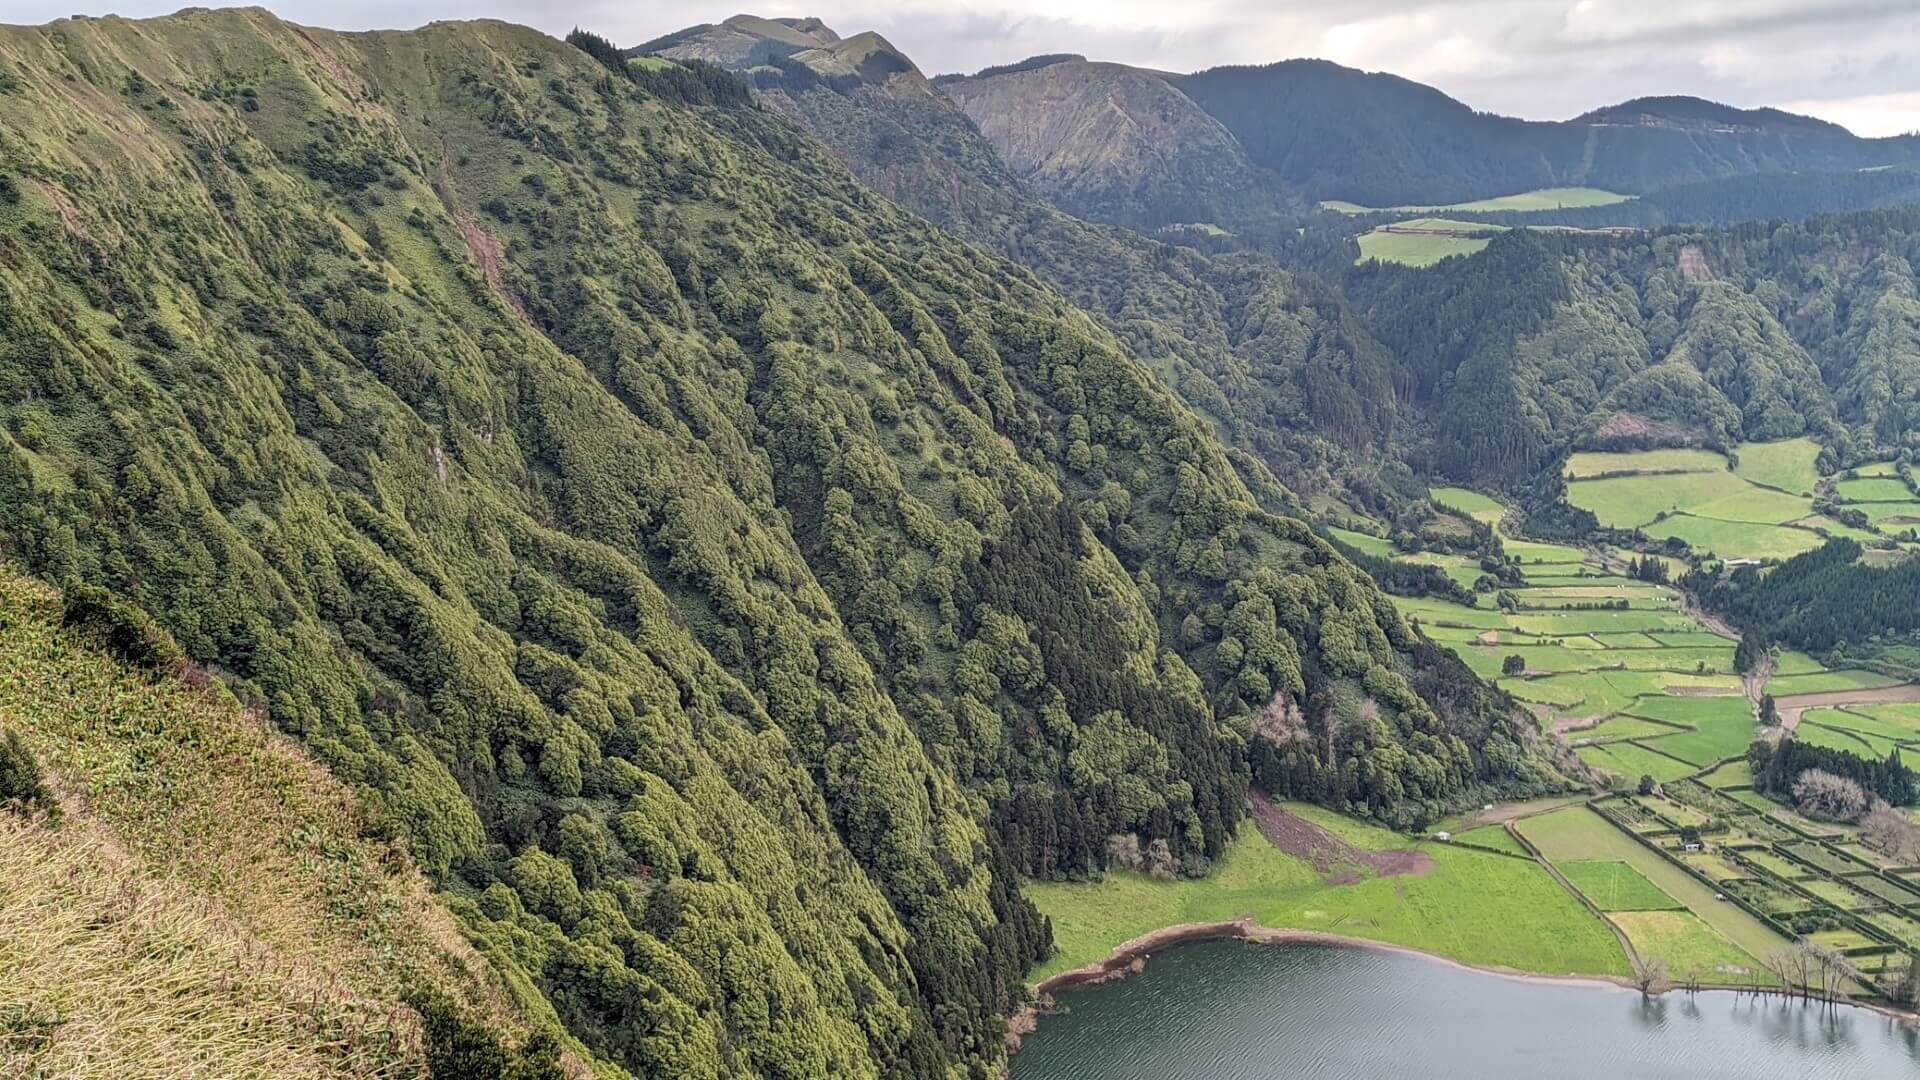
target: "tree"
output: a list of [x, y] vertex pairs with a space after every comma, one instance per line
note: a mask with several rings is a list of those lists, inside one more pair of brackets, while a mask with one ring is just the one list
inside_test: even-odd
[[1780, 724], [1781, 720], [1776, 701], [1771, 694], [1763, 694], [1759, 708], [1759, 720], [1762, 725], [1769, 727], [1775, 727]]
[[1834, 821], [1855, 821], [1861, 818], [1868, 806], [1868, 796], [1860, 784], [1852, 780], [1818, 769], [1808, 769], [1800, 774], [1792, 786], [1793, 799], [1798, 809], [1809, 816]]
[[9, 730], [0, 730], [0, 808], [30, 816], [44, 813], [51, 824], [57, 824], [61, 816], [61, 807], [46, 785], [40, 765], [17, 733]]
[[1518, 654], [1509, 654], [1502, 660], [1502, 673], [1506, 676], [1516, 676], [1522, 674], [1526, 668], [1526, 663], [1524, 657]]
[[1662, 993], [1670, 987], [1666, 961], [1662, 958], [1655, 957], [1643, 959], [1636, 965], [1635, 976], [1635, 984], [1642, 994], [1649, 997]]
[[1861, 837], [1865, 843], [1904, 863], [1920, 862], [1920, 826], [1883, 802], [1877, 801], [1861, 820]]
[[1639, 780], [1637, 791], [1642, 796], [1649, 796], [1655, 793], [1657, 786], [1655, 779], [1649, 774], [1643, 774]]

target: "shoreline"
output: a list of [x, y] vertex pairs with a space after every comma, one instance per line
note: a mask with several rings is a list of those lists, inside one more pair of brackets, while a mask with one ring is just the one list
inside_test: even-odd
[[[1006, 1040], [1009, 1059], [1018, 1052], [1025, 1037], [1035, 1030], [1042, 1018], [1055, 1012], [1055, 991], [1091, 987], [1122, 980], [1144, 971], [1154, 952], [1173, 946], [1211, 940], [1240, 940], [1265, 945], [1313, 944], [1403, 954], [1470, 972], [1537, 984], [1572, 985], [1640, 993], [1638, 985], [1624, 977], [1603, 975], [1555, 975], [1490, 965], [1474, 965], [1409, 946], [1319, 931], [1263, 927], [1248, 916], [1233, 920], [1169, 925], [1116, 945], [1107, 957], [1045, 978], [1033, 986], [1033, 999], [1007, 1020]], [[1883, 1015], [1911, 1026], [1920, 1026], [1920, 1015], [1882, 1005], [1842, 999], [1839, 1004]], [[1756, 992], [1747, 988], [1731, 986], [1701, 986], [1701, 992]], [[1670, 986], [1649, 996], [1661, 996], [1682, 988]]]

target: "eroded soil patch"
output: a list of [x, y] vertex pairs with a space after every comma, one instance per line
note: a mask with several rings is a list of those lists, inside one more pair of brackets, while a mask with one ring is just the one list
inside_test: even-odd
[[1433, 859], [1423, 852], [1410, 849], [1375, 851], [1355, 847], [1322, 827], [1287, 811], [1262, 792], [1250, 792], [1255, 825], [1266, 839], [1281, 851], [1307, 861], [1337, 885], [1359, 881], [1366, 870], [1382, 876], [1423, 875], [1433, 868]]

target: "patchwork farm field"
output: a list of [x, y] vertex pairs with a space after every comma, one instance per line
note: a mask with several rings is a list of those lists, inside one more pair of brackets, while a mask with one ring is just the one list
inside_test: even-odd
[[[1626, 453], [1573, 454], [1566, 466], [1569, 502], [1592, 512], [1604, 527], [1641, 530], [1653, 538], [1684, 540], [1696, 554], [1736, 559], [1782, 559], [1816, 548], [1831, 534], [1871, 540], [1880, 535], [1815, 512], [1814, 498], [1822, 482], [1814, 466], [1819, 447], [1803, 438], [1739, 446], [1733, 458], [1705, 449], [1668, 449]], [[1898, 478], [1841, 480], [1835, 484], [1835, 499], [1844, 505], [1858, 501], [1871, 522], [1878, 507], [1883, 522], [1910, 511], [1920, 522], [1920, 506]], [[1900, 501], [1882, 502], [1857, 499], [1849, 491]]]
[[[1756, 792], [1744, 753], [1759, 733], [1754, 702], [1733, 666], [1736, 643], [1690, 614], [1675, 588], [1625, 575], [1625, 554], [1502, 537], [1507, 566], [1484, 568], [1478, 556], [1398, 552], [1387, 539], [1352, 529], [1332, 529], [1335, 538], [1367, 554], [1436, 566], [1475, 593], [1473, 604], [1435, 597], [1393, 599], [1403, 618], [1533, 710], [1543, 728], [1610, 783], [1612, 793], [1495, 808], [1442, 823], [1447, 835], [1418, 840], [1313, 806], [1255, 802], [1255, 813], [1206, 879], [1164, 881], [1120, 871], [1094, 883], [1032, 883], [1029, 894], [1052, 922], [1060, 952], [1034, 974], [1038, 979], [1096, 961], [1129, 940], [1165, 927], [1248, 918], [1257, 926], [1323, 932], [1414, 948], [1470, 964], [1535, 972], [1623, 977], [1656, 963], [1671, 978], [1750, 986], [1772, 980], [1761, 961], [1799, 938], [1832, 945], [1865, 973], [1920, 942], [1920, 871], [1866, 847], [1857, 827], [1816, 823]], [[1707, 451], [1575, 456], [1569, 486], [1625, 520], [1648, 514], [1726, 531], [1740, 550], [1760, 550], [1770, 532], [1819, 542], [1817, 533], [1783, 522], [1807, 517], [1817, 489], [1811, 442], [1743, 447], [1737, 470]], [[1838, 694], [1792, 705], [1803, 739], [1872, 754], [1920, 746], [1920, 702], [1871, 700], [1888, 679], [1869, 672], [1826, 669], [1811, 655], [1787, 652], [1765, 689], [1787, 702], [1804, 693]], [[1435, 504], [1497, 528], [1507, 512], [1500, 502], [1463, 488], [1433, 490]], [[1322, 839], [1301, 847], [1302, 831]]]

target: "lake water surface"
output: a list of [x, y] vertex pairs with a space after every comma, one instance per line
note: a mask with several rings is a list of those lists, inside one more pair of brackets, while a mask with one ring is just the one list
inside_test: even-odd
[[1625, 1080], [1629, 1078], [1852, 1080], [1920, 1077], [1920, 1036], [1888, 1017], [1862, 1009], [1830, 1010], [1724, 993], [1673, 994], [1647, 1001], [1634, 991], [1601, 986], [1528, 982], [1473, 972], [1412, 955], [1321, 945], [1265, 945], [1222, 940], [1178, 946], [1155, 956], [1144, 973], [1120, 982], [1061, 993], [1068, 1013], [1045, 1018], [1012, 1062], [1012, 1080], [1353, 1080], [1406, 1077], [1488, 1080]]

